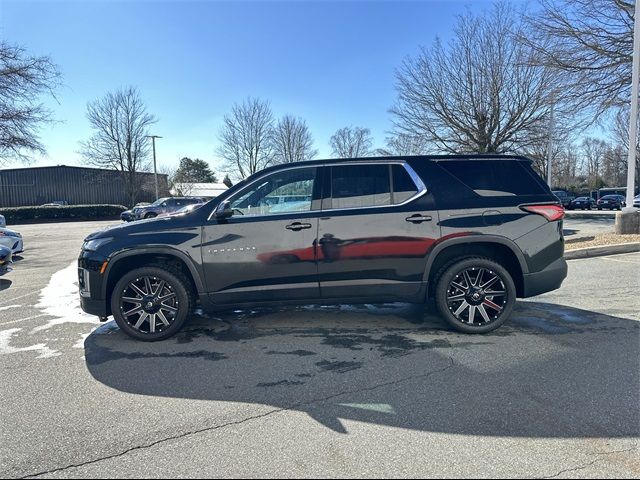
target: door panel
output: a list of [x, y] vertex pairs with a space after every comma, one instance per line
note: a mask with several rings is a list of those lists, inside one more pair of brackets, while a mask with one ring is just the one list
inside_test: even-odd
[[286, 300], [315, 299], [319, 297], [319, 285], [317, 276], [316, 245], [319, 210], [319, 184], [316, 180], [317, 167], [295, 167], [259, 177], [229, 199], [229, 206], [235, 215], [225, 219], [212, 219], [203, 229], [202, 253], [208, 291], [212, 300], [218, 304], [230, 304]]
[[332, 167], [324, 183], [329, 185], [327, 198], [323, 200], [323, 214], [318, 225], [318, 244], [317, 255], [321, 294], [323, 298], [365, 297], [402, 300], [416, 300], [422, 291], [422, 282], [428, 254], [439, 234], [437, 211], [433, 208], [414, 210], [419, 203], [415, 200], [426, 192], [421, 180], [412, 180], [413, 170], [402, 164], [378, 164], [373, 165], [359, 164]]
[[[204, 227], [203, 238], [203, 258], [208, 290], [216, 303], [223, 304], [244, 303], [285, 299], [315, 298], [319, 296], [319, 288], [315, 255], [315, 244], [317, 229], [317, 218], [296, 216], [283, 219], [272, 219], [257, 221], [238, 220], [232, 217], [229, 221]], [[286, 228], [296, 223], [310, 227], [297, 229]]]
[[427, 256], [437, 237], [437, 212], [430, 212], [434, 216], [432, 221], [416, 223], [406, 221], [412, 212], [378, 212], [366, 214], [361, 211], [354, 214], [344, 214], [320, 218], [318, 230], [318, 270], [322, 298], [381, 296], [406, 300], [413, 300], [420, 293]]

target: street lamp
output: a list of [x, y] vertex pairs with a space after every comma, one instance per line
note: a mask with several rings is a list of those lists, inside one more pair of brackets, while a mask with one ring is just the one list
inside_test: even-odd
[[163, 137], [156, 135], [148, 135], [147, 138], [151, 138], [152, 139], [153, 151], [154, 173], [155, 183], [155, 192], [156, 200], [160, 199], [159, 198], [159, 191], [158, 182], [157, 169], [156, 158], [155, 139], [158, 138], [163, 138]]
[[632, 80], [629, 133], [628, 173], [627, 178], [627, 184], [626, 207], [616, 214], [616, 233], [623, 234], [635, 234], [640, 233], [640, 213], [636, 212], [633, 205], [635, 190], [636, 149], [637, 143], [637, 130], [639, 93], [640, 73], [640, 1], [635, 3], [634, 22], [633, 56], [632, 65]]
[[628, 208], [632, 208], [635, 192], [635, 178], [636, 156], [637, 134], [638, 104], [640, 72], [640, 2], [636, 2], [635, 12], [634, 27], [633, 57], [632, 72], [632, 89], [630, 114], [629, 137], [628, 171], [627, 184], [627, 193], [626, 204]]

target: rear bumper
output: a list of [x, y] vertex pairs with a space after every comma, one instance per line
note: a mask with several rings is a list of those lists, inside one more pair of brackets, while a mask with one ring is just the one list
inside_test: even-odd
[[560, 258], [548, 266], [543, 270], [539, 272], [526, 274], [523, 276], [524, 298], [530, 297], [558, 289], [566, 277], [568, 270], [567, 262], [564, 258]]

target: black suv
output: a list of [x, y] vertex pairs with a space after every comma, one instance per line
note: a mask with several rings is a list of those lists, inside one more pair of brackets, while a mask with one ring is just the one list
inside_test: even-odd
[[559, 288], [567, 272], [562, 231], [563, 209], [526, 158], [501, 156], [423, 156], [314, 161], [276, 166], [254, 174], [192, 213], [121, 225], [91, 235], [85, 240], [79, 260], [79, 280], [82, 309], [104, 319], [111, 314], [124, 332], [139, 340], [162, 340], [181, 330], [197, 302], [206, 310], [274, 304], [394, 302], [422, 303], [433, 297], [441, 315], [458, 331], [473, 333], [486, 333], [506, 322], [518, 297], [532, 296]]

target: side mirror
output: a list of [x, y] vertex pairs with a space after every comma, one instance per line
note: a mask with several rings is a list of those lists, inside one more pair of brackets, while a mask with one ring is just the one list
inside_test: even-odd
[[223, 201], [217, 206], [214, 214], [216, 219], [226, 219], [233, 216], [233, 211], [231, 205], [229, 201]]

